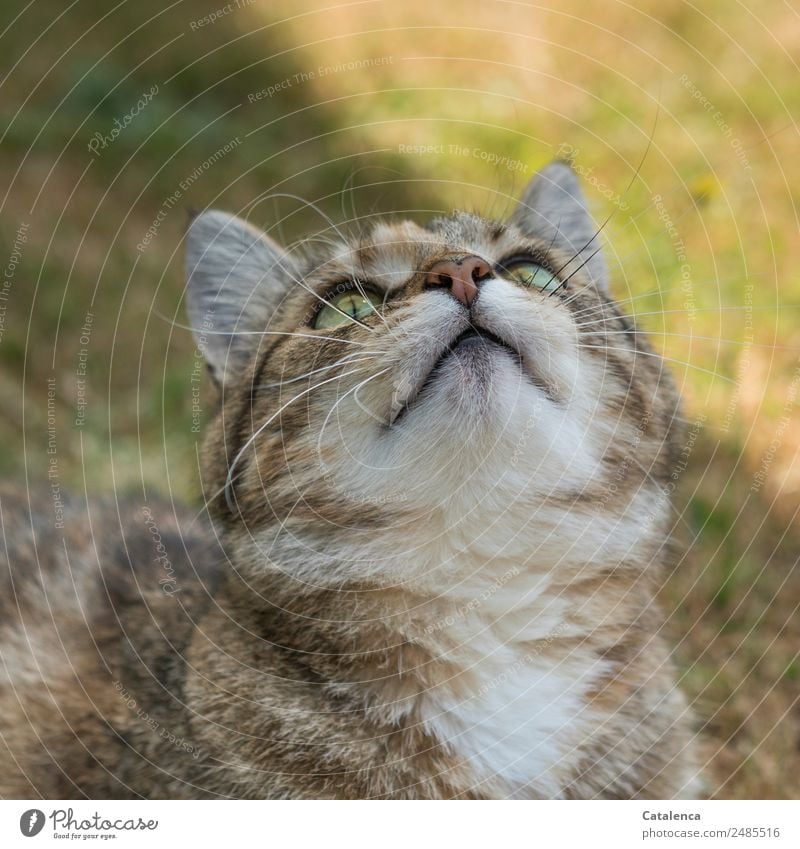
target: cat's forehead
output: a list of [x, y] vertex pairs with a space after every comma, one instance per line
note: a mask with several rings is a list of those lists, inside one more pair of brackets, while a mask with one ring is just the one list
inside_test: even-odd
[[451, 253], [474, 253], [490, 261], [495, 261], [519, 245], [520, 236], [514, 227], [465, 213], [456, 213], [446, 218], [437, 218], [424, 227], [410, 221], [380, 223], [364, 235], [336, 251], [332, 261], [340, 273], [352, 276], [367, 276], [390, 288], [405, 283], [411, 275], [425, 268], [436, 258]]

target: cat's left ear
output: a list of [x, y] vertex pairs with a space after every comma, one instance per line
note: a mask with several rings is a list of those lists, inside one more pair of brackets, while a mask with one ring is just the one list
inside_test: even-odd
[[536, 174], [528, 185], [511, 220], [523, 231], [553, 245], [572, 258], [564, 269], [564, 273], [568, 275], [580, 267], [600, 289], [607, 290], [608, 284], [607, 268], [602, 253], [601, 236], [587, 209], [587, 205], [576, 174], [567, 162], [555, 161], [546, 166]]
[[188, 317], [199, 349], [203, 352], [213, 377], [219, 385], [242, 376], [258, 348], [274, 314], [289, 288], [300, 277], [295, 264], [282, 248], [262, 232], [236, 216], [215, 209], [200, 213], [192, 222], [187, 233], [186, 268], [187, 283], [186, 294]]

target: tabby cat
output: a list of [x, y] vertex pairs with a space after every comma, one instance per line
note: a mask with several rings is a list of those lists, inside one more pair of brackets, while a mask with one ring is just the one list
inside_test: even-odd
[[203, 479], [209, 522], [169, 503], [64, 500], [63, 529], [54, 527], [52, 502], [9, 489], [0, 492], [4, 533], [0, 630], [0, 795], [5, 797], [294, 798], [672, 798], [698, 794], [694, 736], [654, 599], [669, 549], [669, 477], [681, 444], [679, 398], [662, 361], [611, 298], [597, 235], [573, 170], [556, 161], [535, 176], [512, 217], [503, 223], [463, 213], [419, 223], [380, 223], [353, 238], [339, 234], [301, 259], [238, 217], [210, 210], [193, 219], [187, 235], [187, 313], [221, 399], [205, 441]]

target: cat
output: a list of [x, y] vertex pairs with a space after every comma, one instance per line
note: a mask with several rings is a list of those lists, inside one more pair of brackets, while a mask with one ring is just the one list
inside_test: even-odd
[[187, 312], [220, 400], [203, 448], [203, 485], [210, 521], [169, 503], [64, 500], [63, 532], [52, 527], [52, 505], [0, 492], [8, 566], [2, 570], [0, 795], [4, 797], [179, 798], [691, 798], [700, 792], [692, 717], [676, 682], [656, 596], [670, 548], [669, 480], [681, 443], [680, 400], [663, 362], [612, 299], [597, 230], [571, 166], [557, 160], [536, 174], [505, 223], [461, 212], [426, 223], [378, 223], [355, 238], [339, 233], [301, 259], [243, 220], [213, 209], [194, 217], [187, 234]]

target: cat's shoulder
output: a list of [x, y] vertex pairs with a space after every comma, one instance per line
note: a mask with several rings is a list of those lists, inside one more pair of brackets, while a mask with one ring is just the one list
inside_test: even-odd
[[94, 620], [106, 614], [122, 614], [125, 609], [145, 603], [154, 611], [172, 606], [194, 607], [215, 593], [222, 571], [223, 556], [211, 525], [189, 508], [163, 499], [155, 500], [109, 494], [90, 496], [74, 491], [41, 487], [31, 490], [0, 483], [0, 564], [1, 604], [9, 606], [9, 619], [18, 618], [22, 611], [54, 602], [83, 610], [83, 619]]

